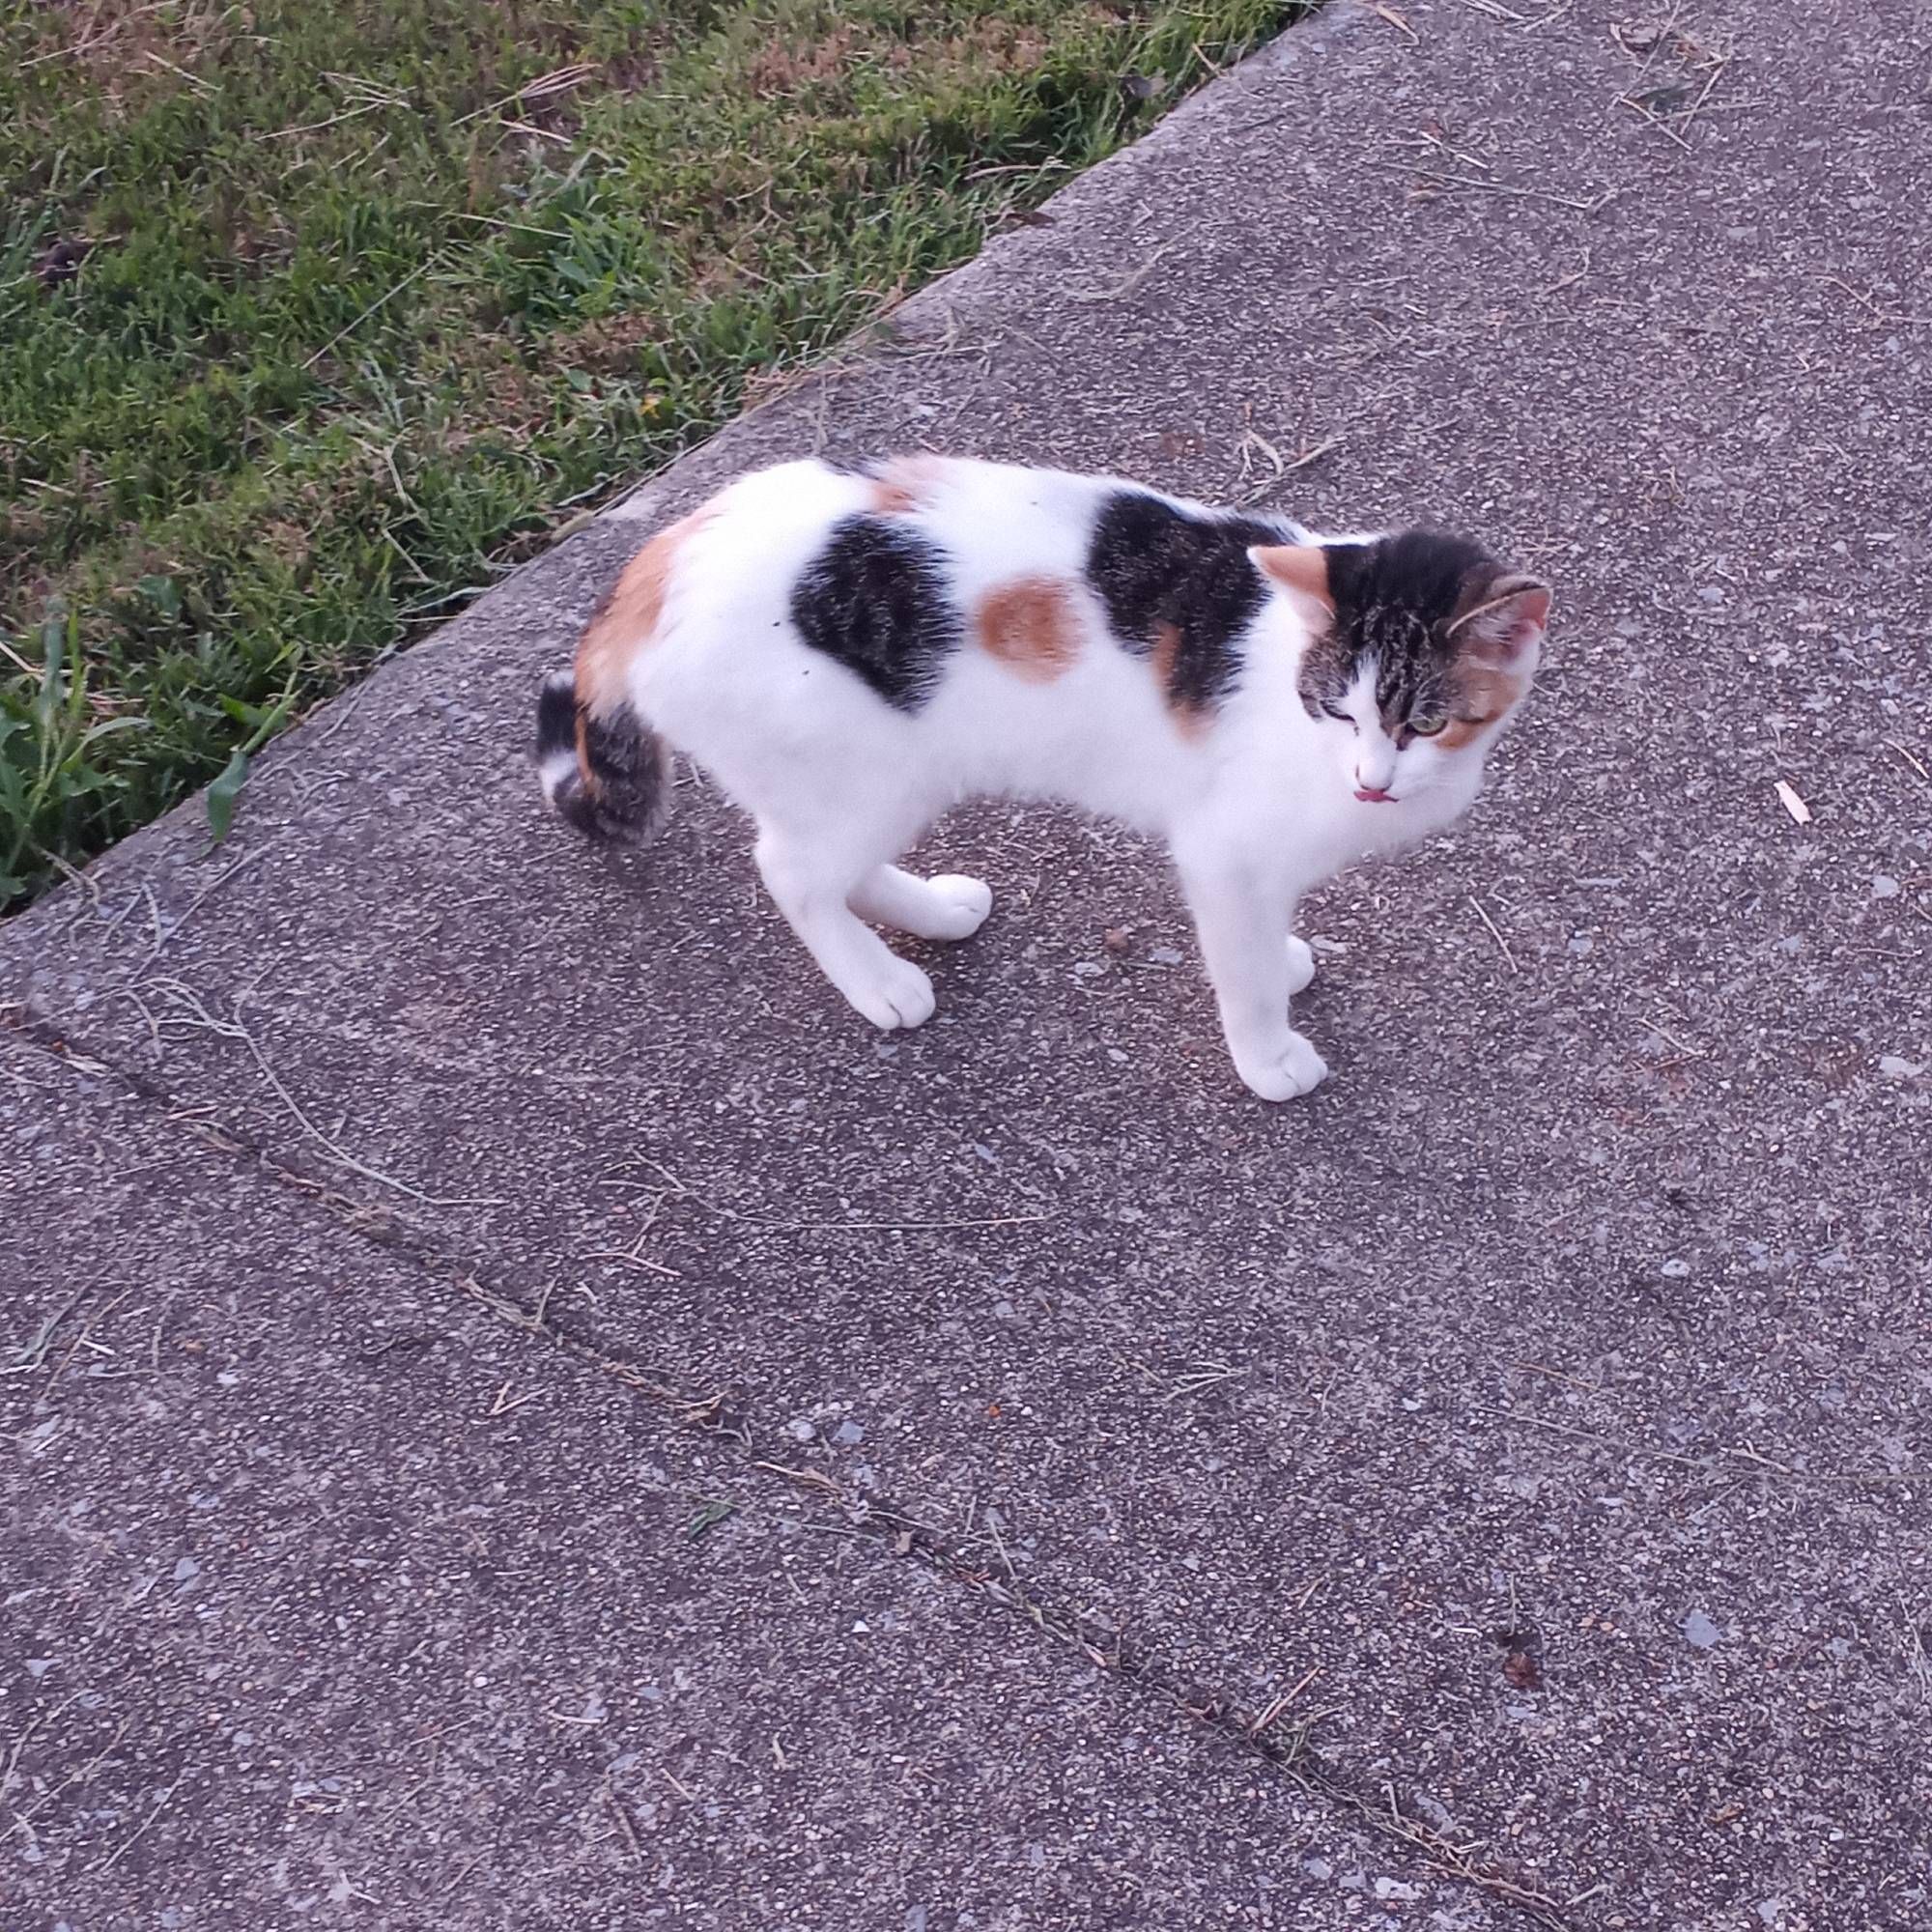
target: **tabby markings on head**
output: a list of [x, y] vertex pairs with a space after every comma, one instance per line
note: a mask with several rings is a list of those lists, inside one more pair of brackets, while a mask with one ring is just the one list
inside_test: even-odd
[[1524, 623], [1540, 626], [1548, 610], [1548, 591], [1537, 579], [1508, 570], [1476, 544], [1434, 531], [1411, 528], [1367, 542], [1300, 547], [1263, 559], [1268, 573], [1332, 610], [1332, 622], [1313, 628], [1301, 667], [1298, 691], [1311, 717], [1344, 700], [1365, 663], [1375, 666], [1377, 706], [1389, 735], [1400, 740], [1414, 717], [1443, 718], [1449, 721], [1433, 741], [1445, 752], [1467, 745], [1508, 712], [1521, 697], [1528, 682], [1514, 640]]

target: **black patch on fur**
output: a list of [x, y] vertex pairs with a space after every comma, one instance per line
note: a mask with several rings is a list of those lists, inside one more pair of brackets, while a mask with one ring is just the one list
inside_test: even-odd
[[627, 706], [611, 718], [582, 717], [584, 758], [590, 768], [587, 784], [578, 755], [579, 710], [571, 677], [562, 673], [546, 681], [539, 697], [536, 753], [538, 763], [566, 753], [574, 762], [552, 795], [554, 808], [574, 827], [595, 840], [645, 844], [661, 828], [668, 810], [666, 756], [662, 742]]
[[1261, 575], [1245, 554], [1250, 547], [1291, 540], [1285, 526], [1237, 515], [1207, 516], [1186, 512], [1161, 498], [1137, 492], [1121, 492], [1108, 501], [1097, 519], [1086, 564], [1087, 577], [1104, 603], [1112, 630], [1123, 644], [1140, 655], [1153, 650], [1162, 627], [1170, 625], [1179, 636], [1167, 692], [1172, 703], [1191, 710], [1211, 707], [1231, 689], [1239, 668], [1234, 642], [1257, 613], [1266, 592]]
[[546, 756], [567, 750], [575, 752], [576, 708], [573, 679], [566, 673], [557, 673], [546, 679], [540, 691], [535, 755], [540, 763]]
[[883, 699], [902, 711], [915, 712], [925, 702], [963, 638], [963, 619], [951, 595], [942, 557], [927, 540], [895, 522], [862, 514], [837, 524], [826, 546], [803, 572], [790, 597], [790, 616], [807, 643], [850, 669]]
[[1339, 700], [1351, 684], [1363, 656], [1374, 654], [1378, 664], [1377, 699], [1384, 721], [1395, 731], [1411, 716], [1446, 712], [1450, 705], [1450, 672], [1461, 648], [1448, 628], [1460, 611], [1470, 608], [1471, 590], [1502, 575], [1502, 567], [1477, 544], [1437, 531], [1411, 528], [1367, 543], [1327, 547], [1329, 588], [1336, 614], [1332, 631], [1310, 651], [1302, 668], [1301, 696], [1311, 715], [1319, 713], [1323, 700]]

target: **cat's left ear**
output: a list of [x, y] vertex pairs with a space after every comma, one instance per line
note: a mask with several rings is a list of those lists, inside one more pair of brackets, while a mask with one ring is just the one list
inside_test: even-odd
[[1310, 544], [1250, 546], [1247, 556], [1264, 577], [1286, 593], [1311, 634], [1319, 635], [1327, 631], [1334, 619], [1334, 603], [1330, 586], [1327, 553], [1324, 546]]
[[1542, 581], [1528, 575], [1513, 574], [1496, 577], [1483, 589], [1470, 607], [1452, 621], [1448, 631], [1471, 655], [1503, 668], [1532, 663], [1541, 650], [1550, 608], [1550, 590]]

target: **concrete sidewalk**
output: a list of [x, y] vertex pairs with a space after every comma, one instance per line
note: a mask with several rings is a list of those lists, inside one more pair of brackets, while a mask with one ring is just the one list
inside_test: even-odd
[[[1932, 153], [1914, 5], [1708, 0], [1661, 35], [1620, 5], [1340, 0], [896, 315], [890, 333], [741, 423], [286, 742], [212, 859], [194, 811], [160, 824], [0, 936], [7, 1079], [0, 1400], [14, 1501], [0, 1538], [0, 1896], [26, 1926], [1069, 1926], [1918, 1928], [1932, 1921], [1932, 1323], [1924, 1175], [1932, 1143], [1932, 567], [1925, 539]], [[754, 893], [740, 826], [694, 786], [667, 841], [635, 863], [567, 849], [522, 761], [535, 683], [652, 523], [756, 460], [922, 444], [1099, 468], [1344, 526], [1434, 513], [1555, 582], [1551, 668], [1471, 821], [1434, 848], [1328, 891], [1308, 1027], [1335, 1072], [1310, 1103], [1266, 1110], [1235, 1083], [1158, 858], [1122, 834], [997, 806], [948, 822], [931, 860], [987, 875], [999, 901], [983, 937], [936, 958], [937, 1020], [891, 1041], [858, 1026]]]

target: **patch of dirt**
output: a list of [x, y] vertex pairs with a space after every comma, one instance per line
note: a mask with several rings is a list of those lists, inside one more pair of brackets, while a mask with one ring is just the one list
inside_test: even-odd
[[649, 311], [637, 310], [589, 321], [549, 336], [544, 347], [547, 358], [564, 366], [575, 366], [609, 374], [633, 374], [639, 350], [645, 343], [658, 338], [657, 317]]
[[84, 236], [76, 236], [56, 241], [37, 254], [31, 265], [31, 272], [43, 289], [51, 289], [62, 285], [78, 274], [80, 268], [97, 244], [93, 240]]
[[972, 57], [972, 64], [1003, 73], [1025, 73], [1039, 68], [1053, 44], [1049, 35], [1039, 28], [999, 18], [977, 22], [967, 33], [946, 43], [949, 50], [960, 49]]
[[99, 97], [112, 114], [125, 114], [133, 102], [178, 92], [190, 84], [176, 69], [192, 75], [214, 63], [245, 23], [241, 9], [212, 3], [160, 11], [146, 0], [79, 0], [79, 4], [45, 9], [46, 21], [31, 59], [40, 59], [67, 81], [84, 81], [86, 91]]
[[298, 572], [308, 560], [312, 551], [313, 533], [308, 526], [286, 520], [275, 520], [263, 526], [258, 541], [266, 553]]
[[753, 59], [746, 71], [747, 84], [758, 99], [769, 99], [797, 91], [802, 87], [835, 78], [849, 62], [855, 37], [851, 28], [842, 25], [813, 46], [801, 50], [786, 43], [781, 38], [774, 38]]
[[[438, 446], [446, 451], [462, 450], [482, 435], [526, 439], [550, 420], [552, 406], [547, 385], [535, 376], [508, 344], [487, 337], [457, 352], [451, 359], [466, 401], [437, 438]], [[551, 337], [541, 352], [547, 360], [556, 360], [549, 344], [558, 339]]]
[[627, 53], [606, 63], [600, 77], [605, 88], [628, 96], [645, 93], [655, 86], [661, 71], [660, 62], [642, 55]]

